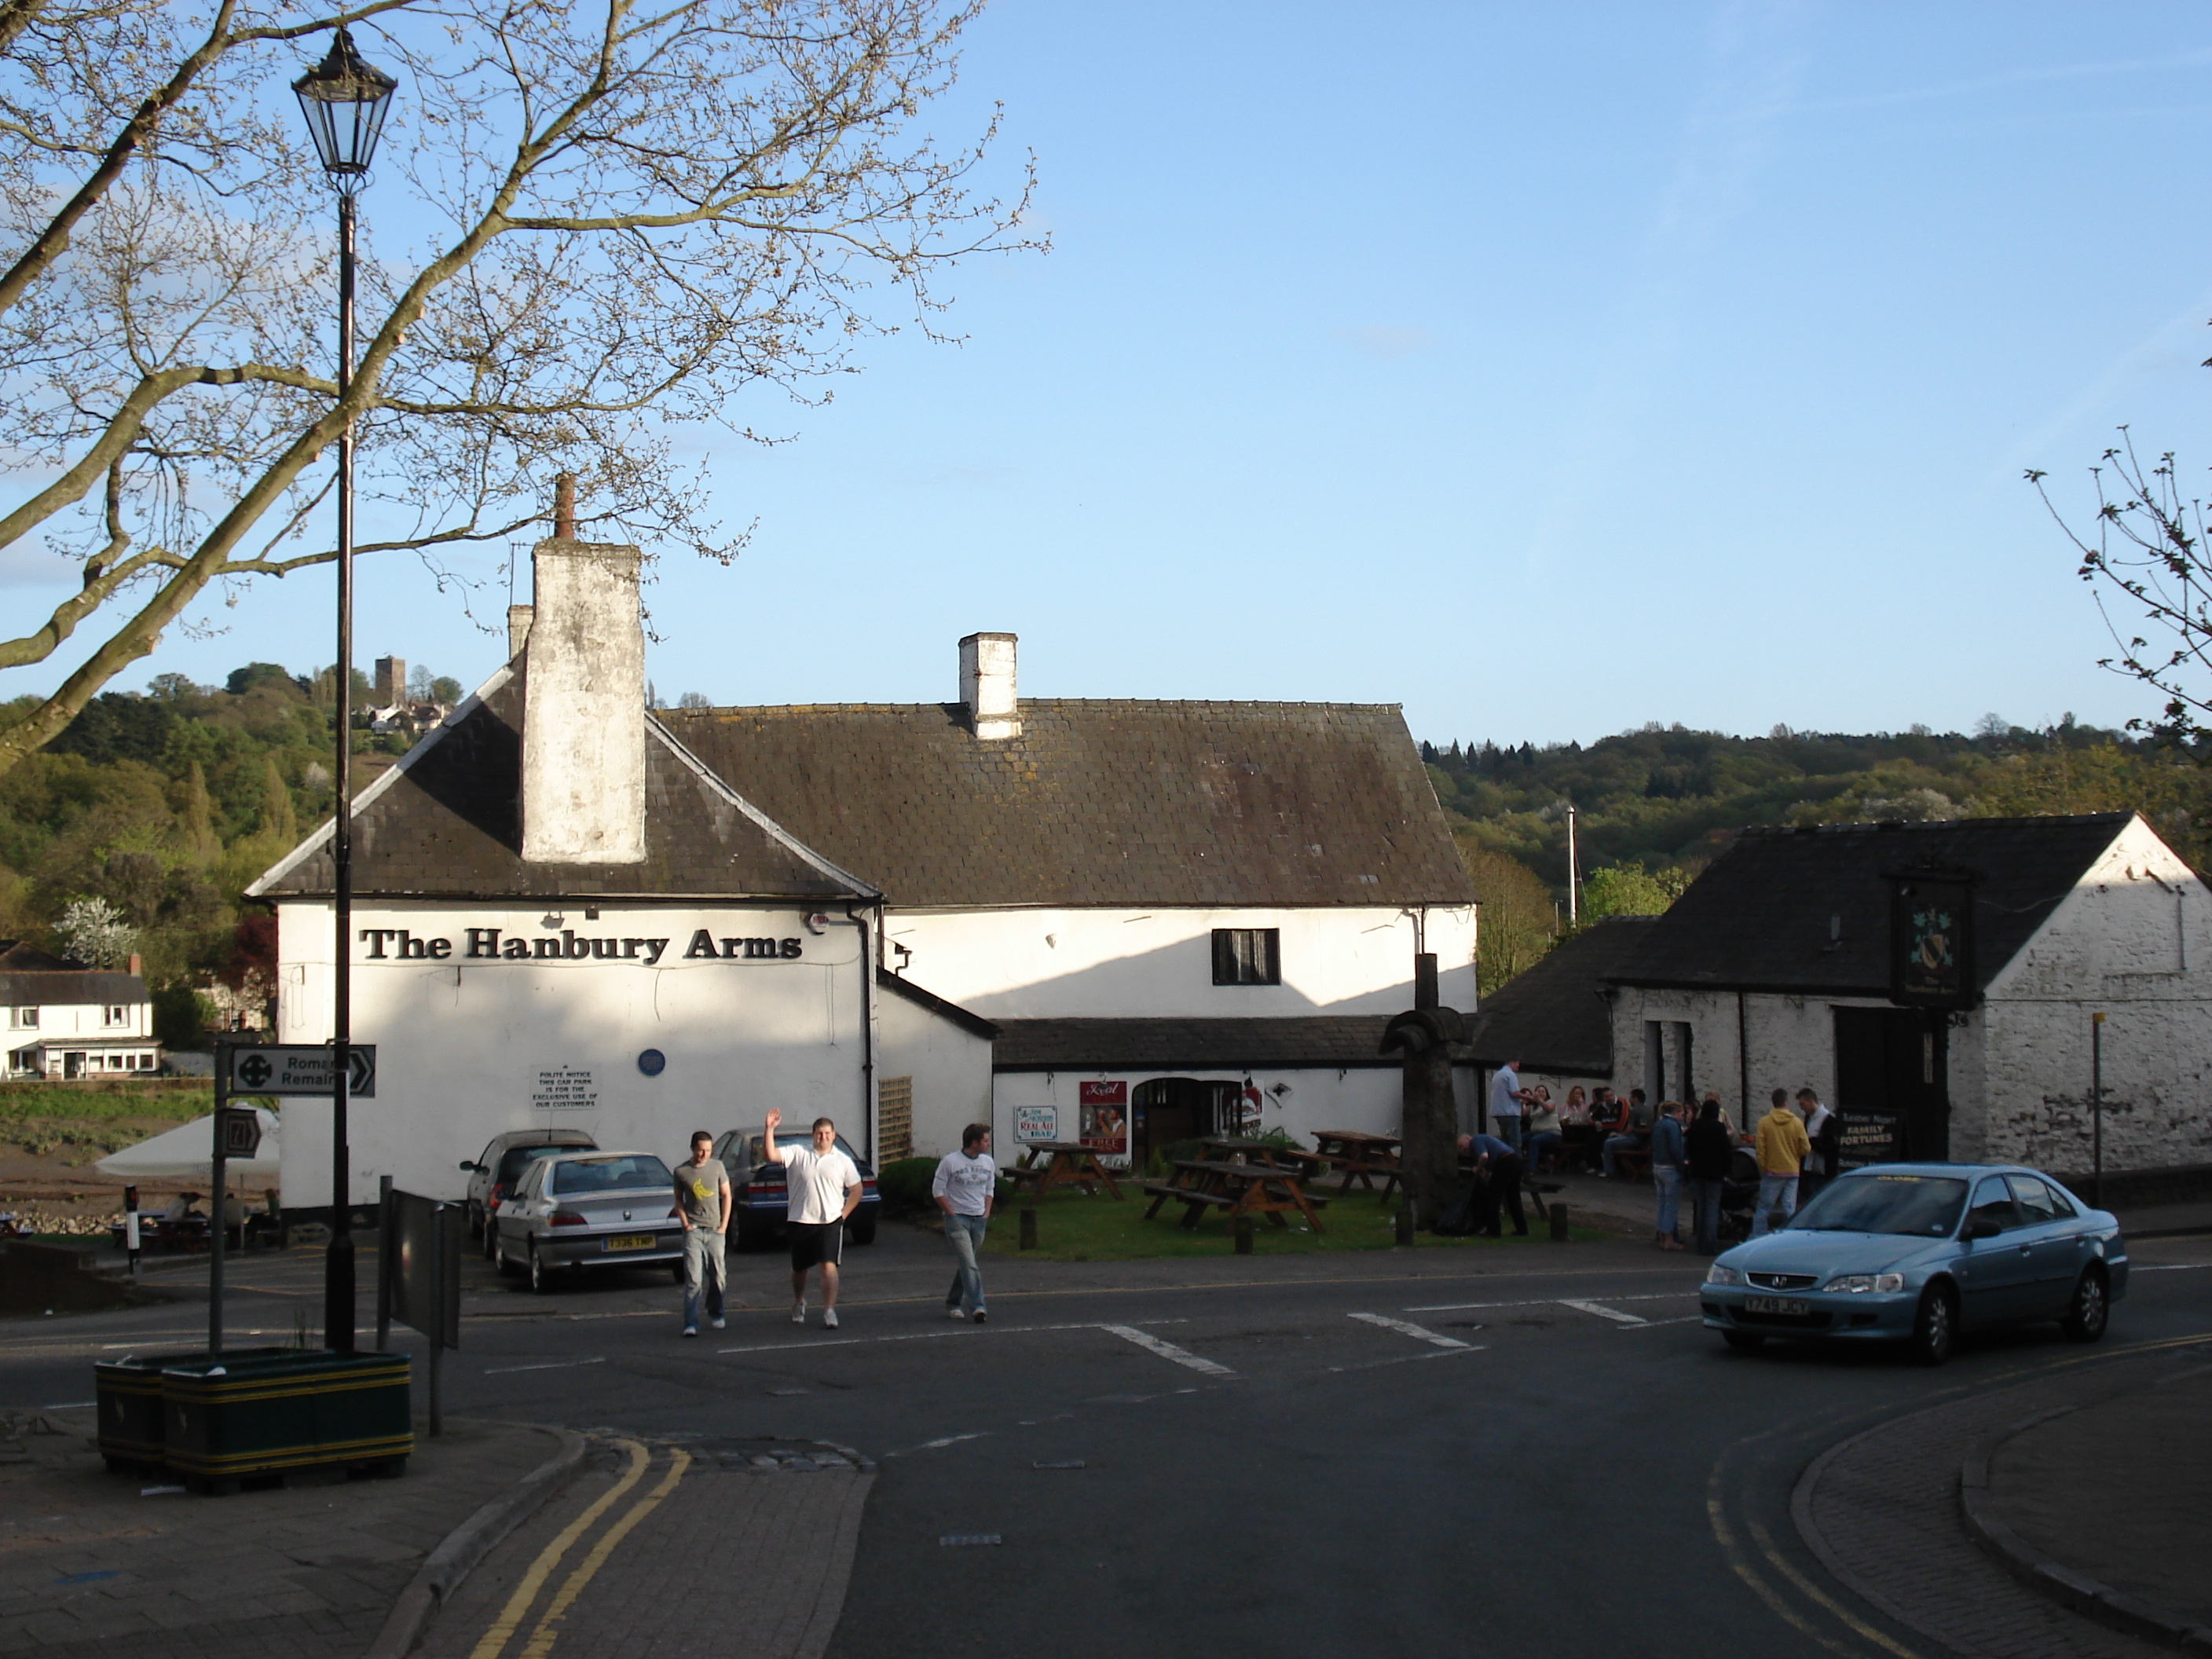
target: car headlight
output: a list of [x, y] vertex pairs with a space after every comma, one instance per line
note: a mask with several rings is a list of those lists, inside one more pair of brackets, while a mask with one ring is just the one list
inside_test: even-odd
[[1840, 1276], [1831, 1280], [1822, 1288], [1830, 1292], [1860, 1293], [1892, 1293], [1903, 1290], [1903, 1274], [1893, 1272], [1873, 1274], [1858, 1274]]
[[1741, 1285], [1747, 1282], [1745, 1276], [1740, 1270], [1715, 1262], [1709, 1269], [1706, 1284], [1719, 1285]]

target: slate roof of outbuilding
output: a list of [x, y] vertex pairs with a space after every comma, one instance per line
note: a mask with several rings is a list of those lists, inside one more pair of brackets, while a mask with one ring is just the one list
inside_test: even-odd
[[994, 1072], [1030, 1072], [1054, 1070], [1212, 1070], [1400, 1067], [1401, 1058], [1380, 1053], [1381, 1039], [1391, 1017], [1322, 1015], [1272, 1018], [1039, 1018], [1000, 1020], [994, 1058]]
[[[520, 854], [521, 679], [502, 674], [358, 799], [354, 823], [354, 890], [358, 896], [541, 897], [596, 896], [752, 897], [830, 901], [873, 896], [866, 884], [836, 878], [757, 821], [723, 787], [689, 763], [678, 746], [648, 721], [646, 744], [646, 859], [636, 865], [554, 865], [525, 862]], [[247, 889], [250, 894], [283, 897], [328, 895], [336, 882], [325, 824], [289, 860]]]
[[1947, 823], [1857, 824], [1743, 831], [1607, 977], [1636, 986], [1887, 996], [1890, 887], [1883, 872], [1932, 863], [1975, 872], [1976, 987], [1983, 989], [2032, 937], [2131, 819], [2129, 812], [2079, 816], [1970, 819]]
[[689, 749], [810, 848], [867, 879], [902, 906], [1279, 906], [1472, 903], [1475, 896], [1402, 715], [1395, 705], [1022, 699], [1020, 736], [981, 742], [969, 731], [962, 705], [830, 705], [662, 712], [659, 716]]
[[1612, 1012], [1606, 981], [1634, 953], [1660, 918], [1619, 917], [1601, 921], [1565, 939], [1533, 965], [1484, 998], [1470, 1032], [1468, 1048], [1477, 1063], [1488, 1066], [1518, 1059], [1529, 1072], [1604, 1078], [1613, 1072]]

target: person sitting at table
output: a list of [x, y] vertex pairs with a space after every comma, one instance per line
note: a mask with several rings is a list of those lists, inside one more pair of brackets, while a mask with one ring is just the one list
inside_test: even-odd
[[1601, 1178], [1620, 1178], [1622, 1173], [1617, 1159], [1621, 1152], [1641, 1151], [1646, 1145], [1654, 1117], [1643, 1089], [1632, 1089], [1625, 1117], [1617, 1131], [1607, 1135], [1602, 1145]]
[[188, 1191], [175, 1195], [161, 1213], [161, 1220], [172, 1223], [191, 1219], [204, 1219], [204, 1216], [194, 1206], [202, 1200], [203, 1194]]
[[1519, 1153], [1504, 1141], [1487, 1133], [1460, 1136], [1459, 1149], [1474, 1158], [1472, 1175], [1474, 1231], [1478, 1236], [1501, 1237], [1500, 1202], [1513, 1221], [1516, 1236], [1527, 1236], [1528, 1227], [1520, 1194], [1523, 1168]]
[[1547, 1087], [1539, 1085], [1531, 1091], [1535, 1097], [1528, 1104], [1524, 1124], [1525, 1143], [1523, 1154], [1527, 1172], [1532, 1175], [1541, 1173], [1547, 1155], [1560, 1153], [1564, 1146], [1560, 1113], [1552, 1103]]

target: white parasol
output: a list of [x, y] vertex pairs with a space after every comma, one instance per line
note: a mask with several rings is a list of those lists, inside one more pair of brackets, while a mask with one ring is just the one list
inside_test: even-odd
[[[94, 1167], [102, 1174], [128, 1182], [194, 1179], [212, 1181], [212, 1114], [117, 1152], [98, 1161]], [[228, 1181], [239, 1187], [274, 1184], [282, 1177], [278, 1116], [274, 1111], [255, 1107], [261, 1129], [259, 1146], [253, 1158], [230, 1158], [226, 1164]]]

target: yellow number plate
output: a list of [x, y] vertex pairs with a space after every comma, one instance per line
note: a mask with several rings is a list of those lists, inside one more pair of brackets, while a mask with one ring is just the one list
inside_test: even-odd
[[603, 1249], [608, 1253], [647, 1249], [653, 1249], [657, 1240], [653, 1234], [609, 1237], [603, 1243]]

